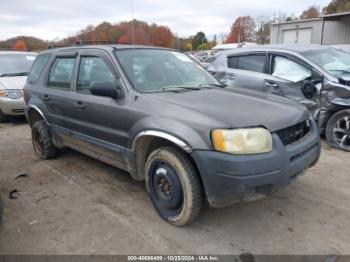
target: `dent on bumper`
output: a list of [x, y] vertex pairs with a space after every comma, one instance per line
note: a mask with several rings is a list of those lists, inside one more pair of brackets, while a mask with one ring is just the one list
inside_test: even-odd
[[290, 145], [284, 146], [277, 135], [273, 134], [274, 147], [273, 151], [268, 153], [251, 155], [234, 155], [211, 151], [206, 151], [196, 150], [192, 152], [192, 156], [199, 170], [209, 204], [213, 207], [225, 207], [237, 202], [252, 201], [265, 196], [292, 182], [295, 178], [304, 173], [306, 169], [312, 166], [318, 161], [320, 154], [320, 138], [314, 122], [311, 130], [305, 137]]
[[24, 115], [25, 108], [25, 104], [23, 99], [17, 99], [1, 98], [0, 101], [0, 108], [4, 115]]

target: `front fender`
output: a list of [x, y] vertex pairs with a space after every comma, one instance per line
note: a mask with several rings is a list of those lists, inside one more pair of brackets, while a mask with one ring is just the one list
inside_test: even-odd
[[185, 151], [190, 152], [193, 150], [198, 149], [207, 150], [211, 148], [210, 135], [209, 130], [207, 135], [205, 131], [194, 130], [195, 129], [176, 120], [172, 119], [151, 116], [143, 119], [134, 124], [130, 131], [130, 135], [127, 144], [127, 148], [132, 150], [137, 140], [146, 135], [153, 136], [161, 137], [182, 147]]

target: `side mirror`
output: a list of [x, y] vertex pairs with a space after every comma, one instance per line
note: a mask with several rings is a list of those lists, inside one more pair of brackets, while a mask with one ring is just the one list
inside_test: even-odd
[[98, 96], [110, 97], [114, 99], [121, 98], [122, 94], [120, 88], [118, 84], [111, 82], [100, 81], [96, 81], [91, 83], [90, 88], [91, 94]]

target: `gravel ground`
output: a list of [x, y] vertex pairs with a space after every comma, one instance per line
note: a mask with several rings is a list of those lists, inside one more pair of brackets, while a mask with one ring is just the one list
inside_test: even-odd
[[[318, 164], [290, 186], [271, 196], [256, 202], [235, 205], [229, 208], [217, 209], [205, 207], [199, 219], [191, 226], [184, 228], [178, 228], [168, 225], [159, 218], [149, 201], [143, 182], [135, 182], [124, 172], [74, 151], [66, 149], [56, 160], [46, 161], [38, 160], [33, 153], [29, 126], [23, 121], [16, 123], [0, 124], [0, 192], [4, 202], [4, 217], [0, 232], [0, 254], [204, 254], [239, 254], [247, 252], [255, 254], [350, 254], [350, 154], [329, 148], [324, 142], [322, 156]], [[11, 190], [18, 190], [17, 199], [8, 199]], [[29, 176], [16, 178], [16, 176], [26, 172]]]

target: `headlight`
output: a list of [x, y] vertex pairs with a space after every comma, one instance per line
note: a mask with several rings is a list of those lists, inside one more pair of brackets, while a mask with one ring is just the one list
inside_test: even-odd
[[249, 128], [245, 129], [240, 129], [226, 130], [218, 129], [212, 131], [212, 139], [213, 145], [215, 150], [228, 153], [237, 154], [249, 154], [264, 153], [272, 151], [272, 137], [269, 131], [263, 128]]
[[3, 89], [5, 90], [0, 90], [0, 97], [6, 97], [12, 99], [20, 99], [23, 95], [22, 90], [14, 89]]

